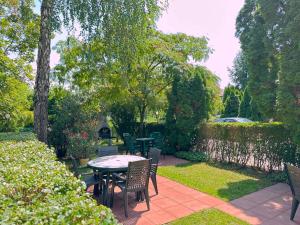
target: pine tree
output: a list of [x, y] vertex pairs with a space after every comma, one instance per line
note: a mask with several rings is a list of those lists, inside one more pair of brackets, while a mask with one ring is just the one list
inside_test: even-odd
[[249, 93], [248, 88], [246, 88], [244, 92], [243, 97], [240, 104], [239, 111], [239, 117], [250, 118], [252, 117], [252, 112], [251, 101], [251, 97]]
[[222, 114], [222, 117], [237, 117], [239, 113], [239, 110], [240, 100], [238, 96], [235, 92], [231, 92], [227, 98], [224, 105], [224, 110]]

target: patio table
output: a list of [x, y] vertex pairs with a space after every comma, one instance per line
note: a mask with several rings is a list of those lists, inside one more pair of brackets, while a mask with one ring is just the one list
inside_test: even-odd
[[[131, 162], [142, 160], [146, 159], [143, 157], [132, 155], [111, 155], [113, 156], [109, 156], [99, 157], [93, 160], [90, 160], [87, 165], [94, 170], [107, 174], [106, 183], [108, 186], [111, 173], [116, 172], [126, 172], [128, 169], [128, 163]], [[104, 205], [108, 205], [108, 187], [105, 186], [103, 192], [102, 196]]]
[[149, 143], [154, 140], [154, 138], [150, 138], [150, 137], [148, 138], [137, 138], [136, 140], [137, 142], [141, 142], [141, 152], [142, 156], [144, 156], [148, 157], [149, 147], [146, 152], [145, 149], [146, 151], [146, 144]]

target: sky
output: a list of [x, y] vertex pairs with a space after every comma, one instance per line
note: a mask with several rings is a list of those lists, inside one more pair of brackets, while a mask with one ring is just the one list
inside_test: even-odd
[[214, 49], [214, 51], [206, 62], [203, 63], [204, 65], [221, 78], [220, 84], [223, 89], [230, 81], [228, 69], [232, 67], [234, 58], [240, 49], [239, 40], [234, 36], [235, 32], [235, 21], [238, 14], [244, 3], [244, 0], [169, 0], [169, 6], [157, 23], [158, 29], [166, 33], [175, 33], [180, 32], [199, 37], [204, 36], [209, 38], [208, 46]]
[[[202, 63], [219, 77], [221, 78], [220, 85], [223, 89], [230, 81], [228, 69], [232, 67], [234, 58], [240, 49], [239, 40], [234, 36], [235, 32], [235, 21], [238, 14], [244, 3], [244, 0], [169, 0], [169, 7], [162, 15], [157, 24], [158, 29], [166, 33], [176, 33], [180, 32], [199, 37], [204, 36], [208, 37], [209, 41], [208, 44], [214, 51], [206, 62]], [[59, 55], [54, 51], [52, 51], [50, 62], [50, 65], [53, 66], [59, 62]], [[52, 42], [53, 46], [59, 40], [63, 39], [67, 35], [63, 33], [64, 34], [57, 34], [55, 38]], [[38, 3], [36, 8], [38, 11], [39, 5]]]

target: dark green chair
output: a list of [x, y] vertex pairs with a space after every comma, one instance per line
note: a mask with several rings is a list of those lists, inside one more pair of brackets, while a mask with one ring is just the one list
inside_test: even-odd
[[290, 220], [293, 220], [294, 218], [299, 205], [300, 197], [300, 168], [287, 164], [285, 164], [285, 169], [287, 173], [288, 177], [288, 179], [292, 194], [293, 198], [291, 212], [290, 216]]
[[102, 146], [98, 148], [98, 152], [97, 153], [98, 157], [109, 156], [113, 155], [117, 155], [118, 153], [118, 146]]
[[164, 140], [162, 135], [161, 132], [152, 132], [151, 134], [150, 132], [150, 137], [153, 138], [154, 138], [154, 140], [151, 147], [154, 147], [160, 149], [162, 154], [165, 156], [164, 145]]
[[150, 177], [155, 190], [156, 194], [158, 194], [157, 180], [156, 177], [159, 161], [160, 160], [161, 150], [157, 148], [150, 148], [149, 153], [149, 158], [151, 163], [150, 172]]
[[94, 186], [94, 193], [96, 196], [99, 192], [100, 178], [99, 174], [93, 173], [94, 172], [84, 173], [80, 173], [79, 169], [79, 165], [76, 159], [72, 156], [71, 155], [72, 165], [72, 170], [75, 176], [80, 179], [84, 181], [86, 185], [86, 191], [90, 186]]
[[110, 204], [112, 208], [113, 206], [114, 194], [114, 190], [117, 185], [121, 190], [123, 195], [125, 212], [125, 216], [128, 217], [128, 193], [131, 192], [137, 193], [144, 194], [146, 201], [147, 205], [147, 209], [150, 210], [150, 202], [148, 188], [150, 172], [150, 160], [139, 160], [141, 161], [129, 162], [128, 166], [128, 170], [125, 176], [120, 176], [119, 174], [113, 173], [113, 179], [111, 193]]
[[127, 133], [125, 133], [126, 135], [123, 134], [124, 142], [126, 149], [126, 154], [131, 153], [129, 154], [135, 155], [139, 150], [140, 149], [139, 146], [136, 141], [134, 137]]

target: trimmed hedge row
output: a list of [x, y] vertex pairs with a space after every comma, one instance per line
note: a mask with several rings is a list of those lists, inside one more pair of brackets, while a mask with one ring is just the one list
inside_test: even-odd
[[45, 145], [35, 140], [34, 141], [8, 142], [0, 142], [0, 224], [118, 224], [110, 210], [103, 206], [98, 206], [96, 202], [85, 192], [84, 184], [79, 180], [67, 169], [65, 165], [57, 161], [54, 152]]
[[36, 137], [34, 133], [30, 132], [21, 132], [17, 133], [13, 132], [4, 132], [0, 133], [0, 141], [23, 141], [32, 140], [36, 140]]
[[199, 138], [196, 143], [195, 149], [205, 152], [210, 158], [219, 161], [236, 163], [245, 166], [252, 166], [260, 169], [272, 171], [273, 170], [282, 169], [283, 162], [291, 163], [296, 165], [300, 165], [300, 155], [296, 145], [292, 143], [291, 137], [289, 132], [282, 123], [207, 123], [209, 124], [204, 124], [200, 130]]

